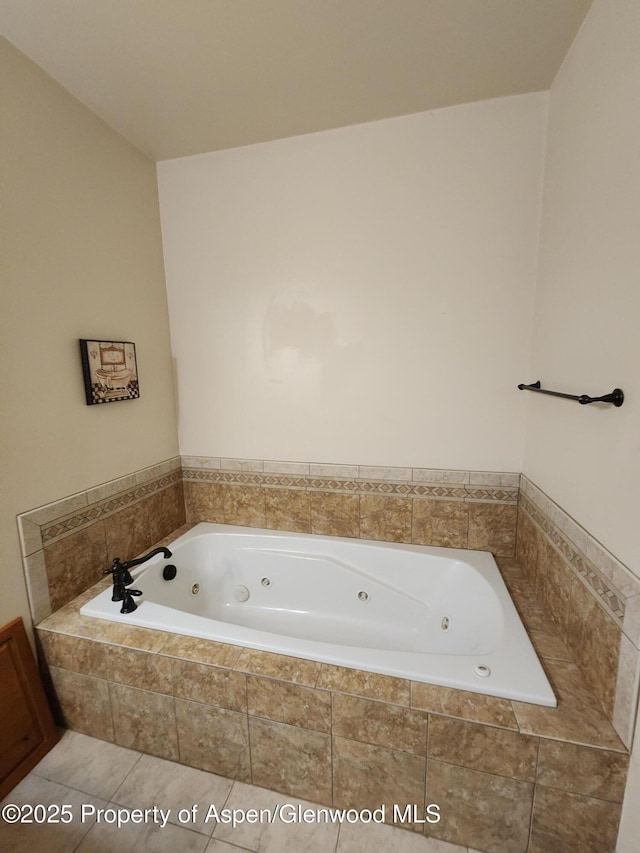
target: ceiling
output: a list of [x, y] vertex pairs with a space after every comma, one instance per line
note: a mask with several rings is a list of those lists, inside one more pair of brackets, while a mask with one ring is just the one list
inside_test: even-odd
[[485, 99], [548, 89], [593, 0], [0, 0], [0, 33], [121, 134], [155, 160], [179, 157]]

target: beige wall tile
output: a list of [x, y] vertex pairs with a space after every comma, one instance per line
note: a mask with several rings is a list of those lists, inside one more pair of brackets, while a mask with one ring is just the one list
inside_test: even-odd
[[250, 715], [326, 733], [331, 732], [331, 695], [325, 691], [272, 679], [247, 674], [247, 697], [248, 711]]
[[18, 523], [22, 554], [26, 556], [42, 549], [43, 545], [40, 525], [35, 523], [26, 516], [18, 516]]
[[400, 706], [334, 693], [332, 706], [333, 734], [341, 737], [413, 753], [422, 756], [426, 755], [427, 713]]
[[52, 612], [44, 551], [40, 550], [23, 558], [23, 564], [31, 614], [35, 625], [48, 617]]
[[311, 509], [311, 531], [315, 534], [358, 538], [360, 534], [360, 497], [356, 495], [350, 495], [318, 491], [310, 491]]
[[104, 518], [106, 540], [110, 561], [116, 555], [126, 560], [146, 550], [185, 522], [184, 501], [182, 483], [174, 483], [119, 511]]
[[311, 506], [309, 493], [305, 490], [280, 488], [268, 488], [264, 487], [265, 513], [265, 524], [268, 529], [287, 530], [306, 533], [311, 533]]
[[535, 781], [538, 739], [533, 737], [487, 725], [483, 725], [432, 715], [429, 722], [428, 757], [472, 769], [531, 782]]
[[490, 550], [494, 555], [513, 556], [515, 552], [517, 513], [517, 507], [513, 505], [493, 503], [479, 503], [469, 502], [469, 522], [468, 545], [469, 549]]
[[586, 680], [608, 717], [612, 718], [613, 714], [620, 647], [622, 632], [610, 617], [603, 610], [578, 578], [574, 576], [572, 580], [568, 616], [568, 630], [567, 641]]
[[214, 457], [188, 456], [181, 456], [181, 466], [184, 468], [219, 470], [221, 466], [221, 462], [220, 458]]
[[264, 493], [261, 487], [223, 485], [222, 489], [224, 510], [224, 522], [230, 524], [262, 528], [266, 527]]
[[172, 695], [172, 685], [170, 659], [121, 645], [117, 645], [49, 631], [40, 631], [39, 636], [47, 664], [113, 682], [126, 684], [145, 690]]
[[[143, 651], [158, 652], [163, 648], [167, 641], [172, 635], [168, 632], [120, 623], [110, 622], [89, 617], [80, 617], [84, 624], [90, 623], [99, 626], [97, 635], [93, 632], [91, 636], [103, 641]], [[119, 603], [113, 603], [114, 607], [119, 609]]]
[[264, 464], [262, 460], [220, 458], [220, 467], [222, 470], [235, 471], [262, 472]]
[[638, 691], [638, 685], [640, 678], [640, 652], [623, 633], [620, 639], [620, 650], [613, 717], [613, 725], [625, 745], [630, 749], [632, 744]]
[[504, 473], [475, 471], [471, 471], [469, 478], [470, 485], [478, 485], [496, 487], [519, 488], [520, 475], [516, 473]]
[[529, 515], [519, 505], [518, 509], [517, 526], [517, 542], [516, 555], [528, 575], [534, 575], [537, 562], [537, 555], [536, 551], [537, 543], [537, 537], [535, 536], [534, 525]]
[[634, 595], [626, 601], [625, 612], [623, 623], [623, 628], [626, 635], [636, 646], [640, 646], [640, 595]]
[[380, 480], [403, 481], [410, 481], [412, 478], [412, 468], [396, 467], [364, 466], [359, 466], [358, 478], [364, 480]]
[[152, 544], [170, 534], [186, 522], [184, 494], [184, 489], [183, 482], [179, 481], [171, 485], [159, 492], [159, 505], [160, 503], [159, 524], [162, 530]]
[[165, 658], [171, 669], [173, 680], [173, 692], [176, 697], [186, 699], [245, 713], [247, 709], [246, 676], [242, 673], [228, 669], [172, 658]]
[[390, 496], [368, 495], [360, 496], [360, 538], [368, 539], [410, 543], [411, 537], [412, 501], [408, 498]]
[[109, 687], [112, 707], [115, 742], [122, 746], [171, 760], [178, 760], [179, 756], [173, 697], [150, 692], [124, 685], [111, 683]]
[[570, 605], [571, 587], [574, 576], [572, 570], [547, 540], [543, 540], [538, 550], [538, 557], [537, 592], [539, 597], [557, 626], [561, 637], [567, 637], [567, 632]]
[[120, 557], [123, 561], [132, 558], [143, 551], [157, 540], [163, 534], [155, 535], [151, 528], [158, 528], [155, 519], [158, 508], [158, 501], [155, 494], [144, 500], [126, 507], [105, 518], [104, 522], [108, 557], [107, 568], [115, 556]]
[[468, 484], [470, 480], [470, 472], [458, 470], [412, 468], [412, 480], [415, 482], [424, 482], [432, 484], [449, 484], [453, 485]]
[[109, 566], [110, 562], [107, 548], [104, 523], [100, 520], [92, 525], [46, 547], [44, 552], [52, 609], [56, 610], [92, 585], [101, 578], [103, 570]]
[[518, 730], [518, 725], [512, 707], [512, 703], [508, 700], [472, 692], [417, 682], [411, 682], [411, 707], [420, 709], [437, 714], [459, 718], [509, 729]]
[[288, 474], [305, 476], [309, 475], [310, 467], [310, 463], [301, 462], [279, 461], [264, 461], [263, 466], [264, 473]]
[[63, 517], [82, 511], [88, 505], [87, 492], [81, 492], [43, 506], [24, 514], [25, 519], [39, 526], [46, 526]]
[[217, 707], [175, 698], [175, 712], [179, 743], [180, 761], [185, 764], [242, 781], [250, 781], [250, 760], [247, 715]]
[[239, 658], [243, 648], [239, 646], [177, 634], [168, 634], [166, 640], [162, 646], [162, 654], [177, 658], [191, 660], [200, 663], [232, 668]]
[[622, 802], [629, 761], [626, 754], [584, 747], [556, 740], [541, 739], [538, 759], [537, 782], [545, 786], [614, 802]]
[[539, 657], [545, 659], [551, 659], [572, 662], [575, 658], [567, 646], [558, 636], [553, 630], [541, 630], [532, 628], [528, 628], [529, 637]]
[[[527, 849], [534, 786], [530, 783], [481, 772], [429, 759], [427, 782], [428, 801], [439, 803], [442, 821], [429, 827], [430, 834], [447, 841], [497, 853], [524, 853]], [[548, 847], [546, 853], [555, 848]]]
[[621, 592], [624, 597], [630, 597], [640, 593], [640, 578], [634, 575], [628, 567], [622, 563], [613, 555], [601, 546], [599, 551], [592, 555], [599, 573]]
[[[104, 580], [79, 595], [69, 603], [54, 612], [37, 627], [37, 631], [56, 632], [94, 639], [102, 639], [117, 623], [92, 617], [87, 617], [80, 615], [79, 610], [83, 605], [94, 598], [96, 594], [110, 588], [110, 584]], [[114, 603], [114, 607], [120, 608], [120, 603]]]
[[332, 800], [331, 767], [331, 739], [329, 735], [264, 719], [249, 717], [249, 729], [251, 749], [251, 764], [253, 784], [330, 806]]
[[621, 809], [619, 805], [597, 799], [579, 796], [538, 785], [536, 789], [531, 832], [530, 853], [548, 853], [552, 851], [595, 853], [614, 853]]
[[157, 655], [121, 646], [92, 642], [88, 662], [91, 674], [113, 682], [125, 684], [145, 690], [171, 695], [172, 687], [170, 660]]
[[316, 687], [360, 696], [407, 707], [410, 703], [410, 682], [406, 679], [326, 664], [322, 664]]
[[412, 531], [412, 543], [445, 547], [466, 548], [468, 539], [469, 505], [463, 501], [446, 501], [426, 499], [413, 499]]
[[58, 632], [38, 630], [38, 639], [47, 664], [51, 667], [55, 667], [88, 675], [92, 674], [90, 670], [89, 662], [93, 643], [89, 640]]
[[359, 466], [355, 465], [328, 464], [320, 463], [311, 463], [309, 469], [310, 477], [342, 478], [352, 480], [358, 477], [359, 471]]
[[[576, 539], [577, 525], [558, 508], [548, 502], [547, 511], [555, 510], [555, 515], [569, 533], [562, 533], [548, 514], [544, 516], [551, 532], [566, 555], [564, 559], [523, 508], [519, 508], [518, 555], [534, 580], [539, 598], [552, 617], [572, 656], [580, 668], [585, 680], [607, 716], [613, 720], [622, 635], [618, 624], [602, 605], [596, 591], [586, 584], [578, 573], [595, 570], [584, 555], [572, 550], [575, 546], [563, 537], [572, 533]], [[566, 659], [557, 647], [552, 650], [547, 642], [544, 650], [538, 643], [536, 649], [547, 658]], [[534, 496], [536, 512], [545, 511]], [[629, 599], [626, 603], [625, 620], [629, 612]], [[618, 607], [616, 599], [611, 597], [612, 607]], [[620, 731], [628, 733], [628, 727], [622, 726]], [[570, 558], [576, 565], [567, 563]], [[536, 644], [535, 632], [532, 639]]]
[[537, 587], [539, 573], [542, 562], [541, 556], [544, 552], [544, 546], [545, 538], [542, 532], [537, 525], [533, 524], [532, 529], [533, 547], [532, 549], [535, 560], [531, 567], [530, 576]]
[[334, 806], [343, 808], [376, 809], [385, 804], [387, 822], [393, 819], [393, 805], [416, 804], [419, 813], [424, 814], [425, 794], [425, 757], [333, 736], [333, 786]]
[[137, 484], [136, 474], [132, 474], [110, 481], [86, 491], [87, 505], [104, 501], [109, 498], [124, 492], [132, 491]]
[[553, 739], [557, 739], [624, 752], [624, 747], [611, 724], [597, 705], [576, 664], [549, 660], [545, 664], [547, 674], [558, 701], [557, 709], [513, 701], [513, 707], [521, 731]]
[[103, 740], [114, 741], [114, 731], [108, 682], [102, 680], [51, 666], [49, 669], [57, 701], [60, 708], [64, 723], [68, 728]]
[[184, 494], [186, 519], [190, 522], [196, 523], [203, 521], [218, 523], [224, 523], [224, 509], [223, 488], [222, 484], [203, 481], [184, 480]]
[[241, 654], [235, 666], [237, 670], [313, 687], [316, 683], [321, 664], [317, 662], [253, 649], [244, 649]]

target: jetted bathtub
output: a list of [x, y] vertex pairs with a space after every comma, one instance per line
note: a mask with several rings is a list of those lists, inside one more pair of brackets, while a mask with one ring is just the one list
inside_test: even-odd
[[[132, 572], [134, 587], [144, 593], [135, 599], [138, 608], [130, 614], [120, 614], [121, 602], [112, 602], [110, 588], [80, 608], [83, 615], [162, 630], [516, 700], [554, 707], [557, 702], [490, 552], [408, 545], [254, 529], [202, 522], [170, 544], [171, 558], [156, 556]], [[175, 578], [166, 581], [162, 573], [168, 565], [176, 566]]]

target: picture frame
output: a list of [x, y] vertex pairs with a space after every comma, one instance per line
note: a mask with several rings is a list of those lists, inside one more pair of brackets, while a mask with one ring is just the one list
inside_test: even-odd
[[134, 342], [79, 339], [85, 393], [87, 405], [93, 405], [140, 398], [139, 381], [135, 346]]

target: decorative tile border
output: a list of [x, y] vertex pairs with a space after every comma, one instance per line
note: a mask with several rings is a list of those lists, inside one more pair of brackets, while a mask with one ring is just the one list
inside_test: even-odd
[[612, 589], [609, 583], [603, 579], [596, 569], [576, 547], [571, 543], [545, 514], [525, 496], [521, 496], [520, 506], [544, 532], [549, 540], [562, 555], [567, 563], [574, 569], [575, 574], [579, 576], [609, 614], [622, 627], [625, 613], [625, 598], [618, 590]]
[[506, 473], [405, 468], [385, 468], [372, 466], [338, 465], [194, 457], [184, 456], [182, 460], [184, 479], [229, 485], [295, 489], [352, 494], [364, 494], [426, 498], [453, 501], [518, 504], [519, 474]]
[[[23, 513], [17, 516], [23, 558], [42, 549], [45, 536], [47, 545], [57, 538], [61, 538], [127, 505], [143, 499], [153, 493], [181, 480], [181, 465], [179, 456], [128, 475]], [[122, 502], [119, 506], [111, 501]]]
[[103, 502], [96, 504], [91, 504], [86, 510], [62, 519], [56, 519], [53, 523], [41, 527], [42, 542], [44, 547], [56, 541], [120, 510], [126, 507], [139, 502], [170, 485], [181, 481], [182, 477], [180, 470], [176, 470], [172, 473], [155, 480], [149, 480], [144, 484], [126, 492], [114, 496]]
[[32, 617], [36, 625], [52, 613], [51, 579], [47, 570], [46, 553], [44, 549], [54, 545], [129, 507], [136, 505], [174, 485], [182, 482], [180, 457], [175, 457], [158, 464], [21, 514], [17, 518], [26, 583]]
[[[592, 672], [583, 671], [588, 680], [602, 688], [604, 675], [612, 679], [613, 707], [608, 710], [615, 728], [625, 745], [631, 749], [635, 725], [640, 678], [640, 581], [619, 561], [562, 509], [523, 475], [521, 481], [519, 510], [562, 559], [561, 564], [567, 567], [568, 578], [573, 577], [578, 586], [568, 593], [569, 608], [575, 607], [573, 597], [580, 587], [598, 604], [615, 629], [602, 632], [605, 625], [592, 616], [580, 631], [591, 631], [591, 637], [586, 633], [579, 639], [573, 638], [584, 647], [580, 665], [588, 670], [595, 666]], [[615, 670], [606, 672], [596, 666], [601, 653], [600, 665], [609, 656]], [[579, 618], [578, 613], [568, 612], [566, 629], [570, 632], [574, 617]], [[518, 549], [522, 536], [529, 536], [518, 528]], [[615, 651], [603, 645], [616, 642]], [[570, 579], [564, 589], [571, 590]]]
[[[563, 510], [553, 502], [523, 475], [520, 499], [520, 508], [529, 515], [545, 534], [548, 539], [605, 610], [625, 632], [628, 626], [625, 619], [628, 601], [640, 593], [640, 580], [582, 528]], [[640, 636], [630, 636], [636, 644]]]

